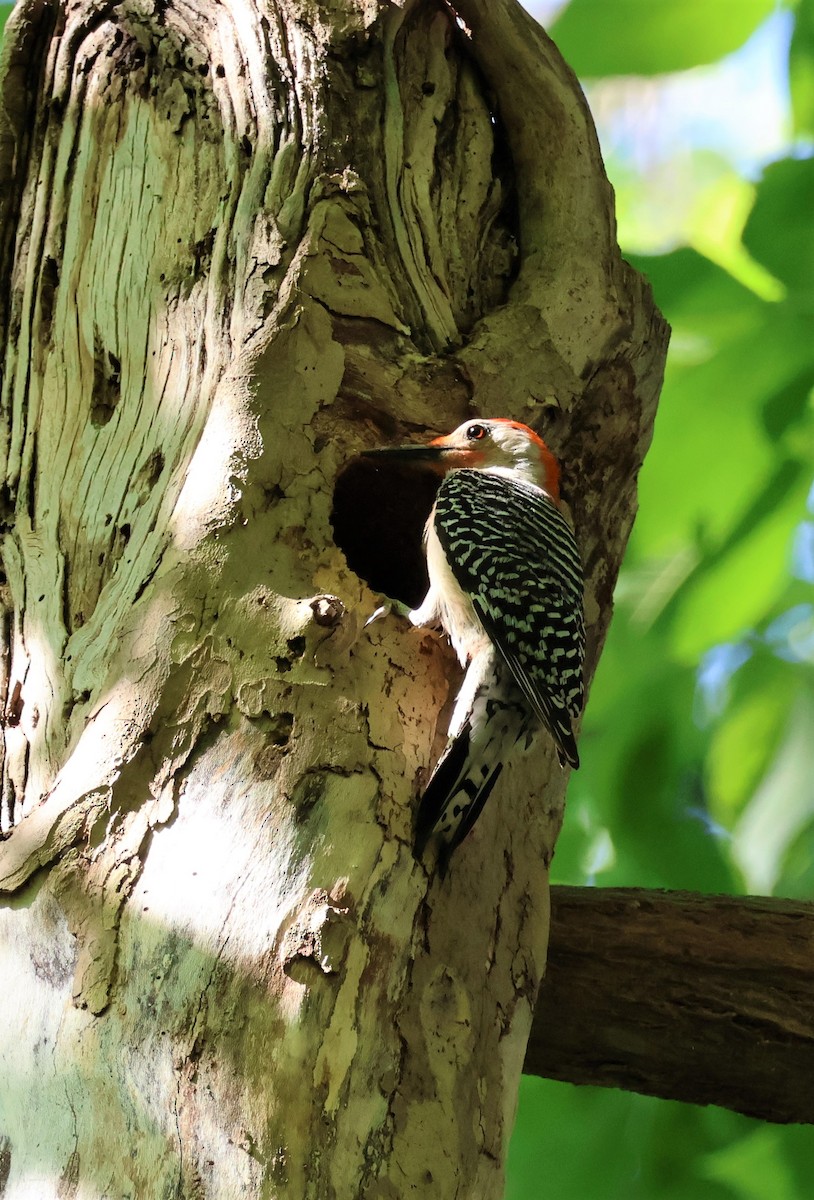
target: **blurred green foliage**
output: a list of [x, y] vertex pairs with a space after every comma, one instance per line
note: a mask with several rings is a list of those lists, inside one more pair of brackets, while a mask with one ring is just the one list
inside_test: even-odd
[[524, 1077], [505, 1200], [572, 1200], [809, 1200], [812, 1192], [812, 1132], [805, 1126], [778, 1127], [744, 1118], [721, 1109], [707, 1109], [621, 1092], [576, 1087]]
[[774, 0], [611, 0], [572, 0], [550, 28], [550, 33], [568, 62], [581, 77], [632, 74], [650, 75], [685, 69], [712, 62], [741, 45], [774, 9]]
[[790, 82], [795, 132], [800, 136], [814, 137], [814, 4], [809, 0], [799, 0], [796, 13], [795, 26], [790, 49]]
[[[648, 278], [674, 331], [654, 439], [640, 477], [640, 509], [617, 590], [614, 620], [590, 698], [581, 739], [582, 768], [570, 781], [566, 819], [552, 869], [553, 882], [814, 896], [814, 160], [798, 140], [787, 158], [767, 166], [757, 184], [716, 163], [709, 192], [682, 229], [684, 244], [658, 256], [627, 256]], [[524, 1078], [509, 1165], [507, 1200], [806, 1200], [814, 1194], [814, 1129], [776, 1127], [729, 1113], [616, 1092]], [[572, 0], [550, 31], [580, 76], [637, 72], [650, 75], [708, 62], [740, 44], [775, 5], [751, 0]], [[794, 26], [788, 59], [794, 136], [814, 135], [814, 0], [787, 5]], [[635, 242], [636, 222], [626, 207], [643, 180], [607, 154], [620, 208], [620, 230]]]

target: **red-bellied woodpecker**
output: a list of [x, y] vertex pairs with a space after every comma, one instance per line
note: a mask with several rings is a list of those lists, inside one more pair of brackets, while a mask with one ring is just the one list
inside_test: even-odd
[[508, 419], [467, 421], [452, 433], [424, 445], [371, 451], [365, 456], [397, 458], [435, 467], [445, 475], [424, 532], [430, 588], [422, 604], [408, 616], [417, 627], [441, 623], [467, 672], [450, 721], [449, 741], [432, 774], [420, 804], [416, 829], [416, 850], [419, 855], [433, 832], [443, 837], [450, 853], [470, 831], [516, 743], [528, 744], [541, 724], [553, 737], [561, 764], [580, 765], [572, 726], [583, 706], [584, 621], [582, 568], [574, 536], [559, 506], [559, 464], [544, 443], [529, 427]]

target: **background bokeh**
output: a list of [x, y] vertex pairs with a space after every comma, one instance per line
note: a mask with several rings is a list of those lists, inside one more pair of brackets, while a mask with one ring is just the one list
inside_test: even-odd
[[[565, 824], [553, 865], [554, 883], [660, 887], [812, 898], [814, 888], [814, 246], [814, 0], [572, 0], [566, 7], [530, 3], [584, 84], [617, 197], [620, 244], [626, 257], [648, 276], [674, 332], [653, 445], [640, 476], [640, 509], [616, 594], [615, 616], [587, 709], [581, 742], [582, 768], [570, 782]], [[809, 1200], [814, 1194], [814, 1129], [778, 1127], [732, 1114], [612, 1091], [524, 1078], [509, 1164], [508, 1200]]]

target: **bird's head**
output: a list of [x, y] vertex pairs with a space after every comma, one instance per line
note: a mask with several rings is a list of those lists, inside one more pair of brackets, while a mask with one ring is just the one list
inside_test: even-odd
[[431, 467], [441, 472], [464, 468], [516, 475], [545, 489], [554, 501], [559, 501], [559, 466], [556, 459], [541, 438], [526, 425], [509, 419], [493, 418], [467, 421], [451, 433], [423, 444], [380, 449], [364, 452], [363, 457], [389, 458]]

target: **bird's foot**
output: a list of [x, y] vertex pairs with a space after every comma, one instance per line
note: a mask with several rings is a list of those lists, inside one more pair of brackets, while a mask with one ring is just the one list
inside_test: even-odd
[[365, 622], [365, 628], [391, 614], [397, 615], [409, 620], [411, 619], [411, 610], [409, 606], [397, 600], [384, 596], [380, 598], [381, 602], [378, 606]]

